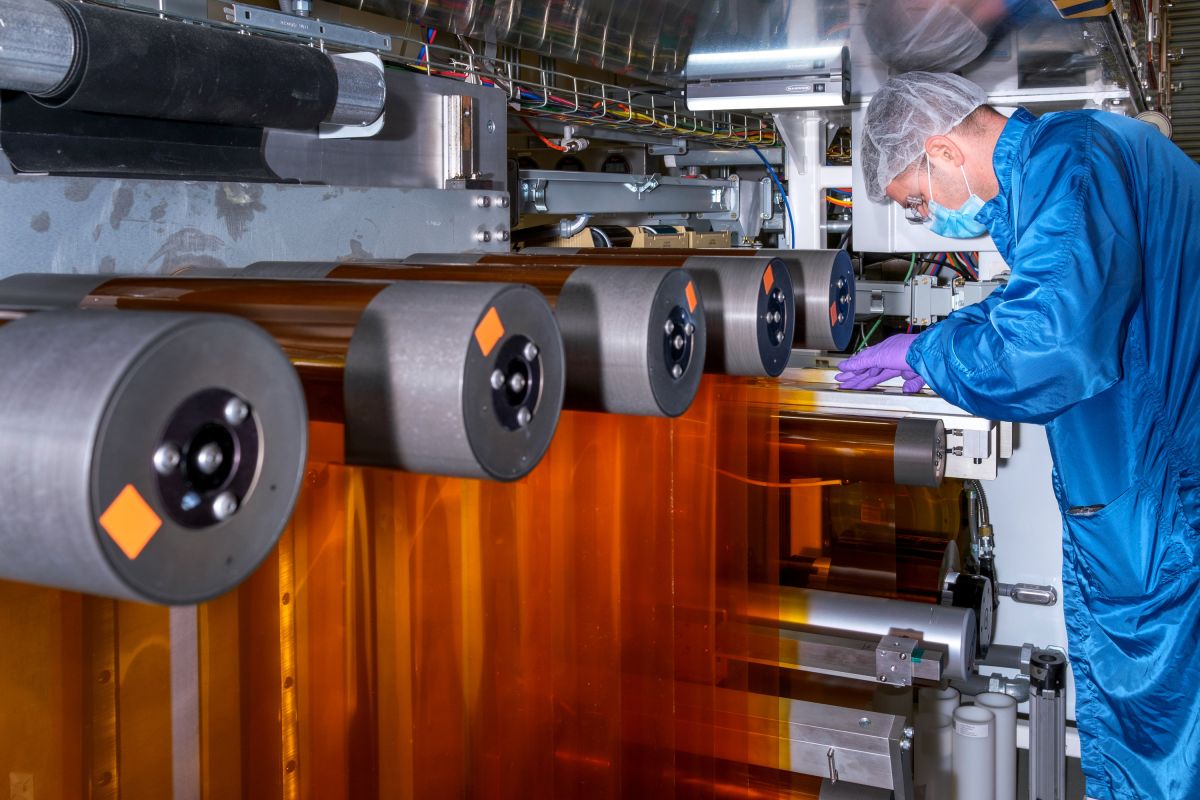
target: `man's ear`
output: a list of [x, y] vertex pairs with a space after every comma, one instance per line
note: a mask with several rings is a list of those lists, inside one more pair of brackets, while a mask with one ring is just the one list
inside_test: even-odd
[[926, 140], [925, 151], [932, 162], [937, 163], [944, 162], [953, 167], [961, 167], [965, 161], [963, 153], [959, 146], [949, 137], [942, 135], [937, 135]]

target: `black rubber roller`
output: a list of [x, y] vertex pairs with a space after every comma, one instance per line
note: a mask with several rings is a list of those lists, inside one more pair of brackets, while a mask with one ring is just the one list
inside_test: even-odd
[[153, 16], [89, 4], [58, 0], [71, 22], [75, 39], [75, 56], [64, 80], [55, 88], [34, 96], [43, 104], [57, 108], [121, 115], [265, 128], [314, 129], [332, 115], [338, 100], [338, 75], [332, 58], [317, 49]]
[[6, 453], [0, 487], [0, 577], [112, 597], [167, 604], [194, 604], [224, 593], [243, 581], [272, 549], [290, 517], [298, 494], [306, 456], [307, 419], [302, 390], [293, 368], [272, 339], [251, 323], [221, 315], [131, 312], [44, 311], [0, 326], [0, 358], [7, 378], [0, 387], [0, 445]]
[[938, 419], [909, 417], [899, 420], [894, 440], [894, 465], [895, 483], [902, 485], [933, 487], [940, 486], [945, 475], [946, 459], [946, 436], [943, 422]]

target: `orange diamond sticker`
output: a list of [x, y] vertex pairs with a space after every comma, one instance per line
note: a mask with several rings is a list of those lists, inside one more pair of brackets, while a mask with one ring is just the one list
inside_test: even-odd
[[838, 322], [837, 319], [837, 307], [836, 303], [831, 303], [830, 310], [830, 317], [831, 327], [836, 327]]
[[693, 282], [689, 281], [686, 287], [685, 292], [689, 307], [689, 312], [694, 312], [697, 304], [697, 297]]
[[162, 521], [132, 484], [127, 484], [99, 518], [99, 523], [118, 546], [130, 560], [135, 560], [161, 527]]
[[474, 334], [483, 356], [487, 357], [505, 332], [497, 310], [493, 306], [487, 312], [475, 329]]
[[769, 294], [774, 283], [773, 269], [771, 265], [768, 265], [763, 275], [764, 294]]

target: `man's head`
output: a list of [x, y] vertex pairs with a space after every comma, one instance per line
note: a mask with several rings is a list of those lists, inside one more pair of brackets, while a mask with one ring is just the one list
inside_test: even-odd
[[870, 199], [880, 202], [889, 199], [902, 205], [913, 205], [920, 216], [929, 216], [928, 202], [932, 199], [951, 210], [962, 206], [973, 192], [986, 201], [998, 193], [992, 160], [995, 145], [1006, 119], [986, 104], [986, 95], [978, 86], [954, 74], [914, 72], [893, 78], [876, 93], [867, 111], [862, 133], [861, 161]]
[[951, 71], [960, 69], [980, 56], [987, 48], [991, 34], [1007, 15], [1005, 0], [871, 0], [864, 15], [863, 32], [874, 53], [892, 69], [902, 72], [916, 70]]

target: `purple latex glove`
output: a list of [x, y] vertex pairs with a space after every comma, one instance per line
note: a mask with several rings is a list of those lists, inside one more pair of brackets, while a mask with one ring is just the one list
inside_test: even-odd
[[836, 379], [844, 389], [862, 390], [871, 388], [896, 377], [904, 378], [903, 392], [915, 393], [925, 386], [925, 381], [907, 364], [907, 353], [918, 334], [899, 334], [888, 338], [879, 344], [868, 348], [841, 363]]

